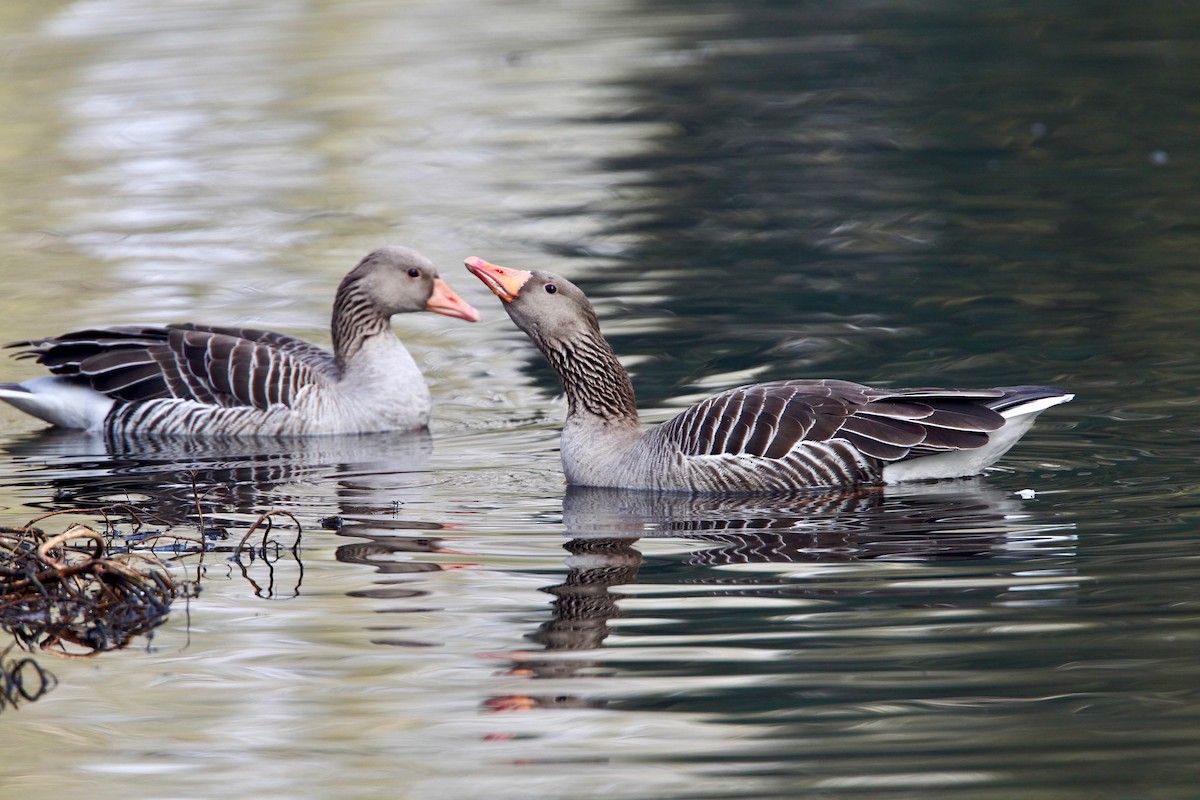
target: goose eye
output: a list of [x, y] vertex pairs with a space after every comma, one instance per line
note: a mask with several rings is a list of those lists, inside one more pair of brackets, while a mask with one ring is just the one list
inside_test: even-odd
[[545, 291], [550, 294], [554, 294], [559, 290], [555, 284], [550, 283], [545, 285]]
[[413, 278], [416, 278], [420, 276], [420, 270], [416, 268], [410, 268], [408, 271], [408, 275]]

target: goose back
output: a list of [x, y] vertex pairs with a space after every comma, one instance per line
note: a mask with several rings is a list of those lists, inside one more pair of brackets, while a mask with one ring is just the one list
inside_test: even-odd
[[673, 467], [669, 458], [660, 465], [660, 480], [676, 485], [683, 483], [700, 490], [729, 492], [785, 490], [798, 487], [826, 487], [893, 482], [926, 476], [908, 468], [921, 459], [973, 451], [979, 454], [928, 477], [959, 477], [974, 474], [1001, 456], [1017, 439], [999, 434], [1010, 423], [1003, 412], [1024, 405], [1069, 397], [1055, 387], [1023, 386], [976, 390], [918, 388], [885, 390], [837, 380], [793, 380], [738, 387], [709, 398], [649, 432], [639, 450], [652, 453], [677, 451], [682, 456]]
[[300, 386], [337, 380], [338, 373], [332, 354], [320, 347], [288, 335], [256, 329], [184, 324], [161, 326], [124, 326], [73, 332], [56, 337], [12, 344], [26, 347], [17, 358], [34, 358], [56, 375], [75, 377], [98, 392], [127, 403], [169, 398], [225, 407], [246, 406], [264, 410], [275, 404], [292, 406]]

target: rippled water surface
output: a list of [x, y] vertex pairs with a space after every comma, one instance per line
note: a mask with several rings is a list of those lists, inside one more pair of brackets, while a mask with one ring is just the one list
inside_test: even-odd
[[[85, 659], [9, 650], [5, 662], [31, 656], [50, 681], [35, 700], [12, 693], [0, 709], [0, 797], [820, 798], [1195, 798], [1200, 777], [1200, 547], [1197, 360], [1200, 17], [1187, 4], [999, 3], [482, 2], [15, 2], [0, 9], [0, 340], [100, 324], [194, 320], [275, 328], [324, 342], [333, 286], [363, 253], [387, 241], [418, 247], [486, 318], [477, 325], [417, 314], [395, 322], [431, 382], [437, 406], [429, 433], [319, 439], [287, 444], [112, 446], [88, 436], [53, 432], [0, 408], [0, 525], [16, 526], [50, 511], [76, 510], [38, 523], [53, 533], [76, 521], [101, 526], [100, 505], [135, 503], [143, 522], [115, 514], [122, 541], [161, 532], [207, 537], [209, 552], [158, 547], [175, 575], [199, 584], [151, 634]], [[1078, 398], [1049, 412], [999, 467], [982, 479], [822, 496], [704, 499], [564, 488], [555, 447], [564, 407], [552, 376], [488, 292], [458, 265], [471, 254], [514, 266], [554, 268], [586, 288], [634, 377], [647, 421], [659, 421], [708, 392], [760, 378], [837, 377], [886, 385], [1059, 383]], [[265, 549], [234, 558], [237, 541], [268, 511], [279, 510]], [[37, 367], [3, 358], [0, 381], [26, 379]]]

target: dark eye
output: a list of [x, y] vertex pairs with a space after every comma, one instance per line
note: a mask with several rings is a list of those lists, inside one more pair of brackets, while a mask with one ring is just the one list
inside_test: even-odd
[[545, 285], [545, 291], [550, 294], [555, 294], [558, 290], [555, 284], [550, 283]]
[[408, 275], [413, 278], [420, 277], [421, 273], [419, 269], [415, 268], [410, 268], [408, 271]]

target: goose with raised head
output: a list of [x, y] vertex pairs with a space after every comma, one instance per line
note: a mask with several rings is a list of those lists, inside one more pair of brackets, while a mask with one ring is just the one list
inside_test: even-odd
[[568, 410], [561, 434], [561, 455], [567, 483], [588, 486], [706, 492], [764, 492], [962, 477], [977, 474], [1009, 450], [1044, 410], [1074, 397], [1051, 386], [1014, 386], [985, 389], [878, 389], [840, 380], [789, 380], [742, 386], [714, 395], [655, 428], [641, 428], [631, 380], [603, 336], [591, 304], [579, 288], [554, 273], [500, 267], [471, 256], [465, 265], [499, 297], [513, 322], [532, 339], [558, 375], [567, 396]]
[[183, 323], [164, 326], [122, 326], [86, 329], [52, 337], [11, 343], [7, 346], [24, 348], [17, 357], [32, 358], [47, 367], [52, 375], [0, 386], [0, 400], [58, 427], [106, 432], [110, 436], [150, 434], [213, 437], [275, 437], [417, 429], [426, 426], [431, 412], [431, 394], [416, 363], [391, 328], [393, 314], [426, 311], [475, 322], [480, 314], [451, 290], [428, 259], [408, 247], [388, 246], [369, 253], [343, 278], [335, 297], [332, 318], [332, 352], [292, 336], [262, 330]]

